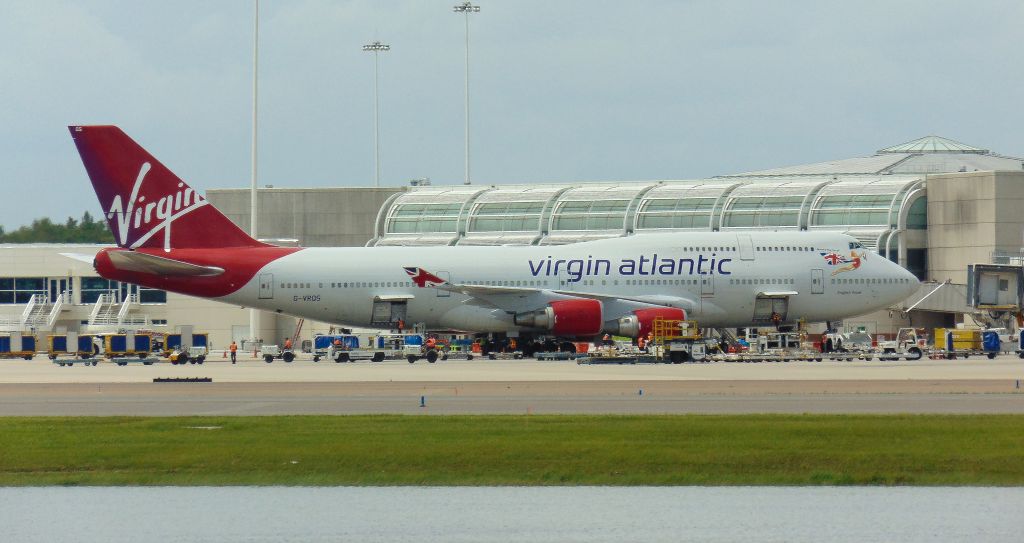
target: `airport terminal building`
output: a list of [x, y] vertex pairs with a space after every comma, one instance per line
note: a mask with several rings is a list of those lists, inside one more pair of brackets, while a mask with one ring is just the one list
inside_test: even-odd
[[[900, 326], [948, 326], [963, 319], [967, 265], [978, 263], [1020, 263], [1024, 244], [1024, 161], [934, 136], [882, 149], [870, 156], [692, 180], [496, 185], [457, 185], [379, 188], [264, 188], [258, 190], [259, 238], [304, 246], [549, 245], [653, 232], [807, 231], [824, 230], [848, 233], [882, 256], [902, 265], [928, 284], [898, 308], [848, 320], [843, 327], [890, 335]], [[0, 313], [7, 328], [72, 329], [125, 326], [160, 328], [188, 324], [210, 332], [214, 347], [250, 337], [248, 310], [171, 293], [117, 284], [98, 278], [87, 262], [63, 256], [68, 253], [95, 254], [99, 246], [6, 245], [0, 267]], [[215, 189], [207, 192], [207, 199], [243, 229], [249, 230], [249, 189]], [[261, 314], [256, 337], [273, 343], [295, 332], [296, 319], [283, 315]], [[307, 338], [330, 325], [306, 322], [302, 336]], [[935, 292], [941, 282], [952, 283]]]

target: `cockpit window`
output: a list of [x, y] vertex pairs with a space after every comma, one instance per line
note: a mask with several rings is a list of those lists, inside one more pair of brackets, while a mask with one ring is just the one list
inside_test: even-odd
[[849, 249], [862, 249], [865, 247], [859, 242], [849, 242]]

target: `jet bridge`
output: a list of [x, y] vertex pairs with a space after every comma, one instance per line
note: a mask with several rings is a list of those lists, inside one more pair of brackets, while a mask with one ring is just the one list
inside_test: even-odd
[[967, 267], [967, 303], [974, 311], [975, 318], [988, 324], [1001, 323], [1009, 323], [1015, 317], [1019, 318], [1024, 302], [1024, 266], [997, 264], [974, 264]]

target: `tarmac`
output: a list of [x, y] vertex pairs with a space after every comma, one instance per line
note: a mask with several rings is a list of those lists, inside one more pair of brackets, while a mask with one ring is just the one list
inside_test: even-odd
[[[174, 366], [162, 361], [150, 367], [137, 364], [121, 367], [105, 361], [96, 366], [60, 367], [43, 358], [0, 361], [0, 416], [114, 416], [363, 414], [628, 414], [865, 413], [1024, 413], [1024, 392], [1019, 388], [1024, 376], [1024, 361], [1009, 354], [994, 359], [924, 360], [909, 362], [863, 362], [716, 363], [669, 365], [579, 365], [570, 361], [500, 360], [446, 361], [433, 364], [396, 361], [335, 364], [301, 359], [289, 364], [244, 358], [235, 365], [216, 357], [201, 365]], [[206, 377], [211, 383], [153, 383], [158, 378]]]

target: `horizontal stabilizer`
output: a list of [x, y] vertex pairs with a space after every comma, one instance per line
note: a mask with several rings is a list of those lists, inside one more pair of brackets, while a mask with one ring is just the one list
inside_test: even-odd
[[58, 253], [62, 256], [81, 262], [92, 265], [95, 258], [94, 254], [68, 253]]
[[205, 277], [217, 276], [223, 274], [225, 270], [214, 266], [203, 266], [134, 251], [115, 251], [107, 252], [108, 257], [115, 268], [125, 271], [146, 273], [164, 276]]

